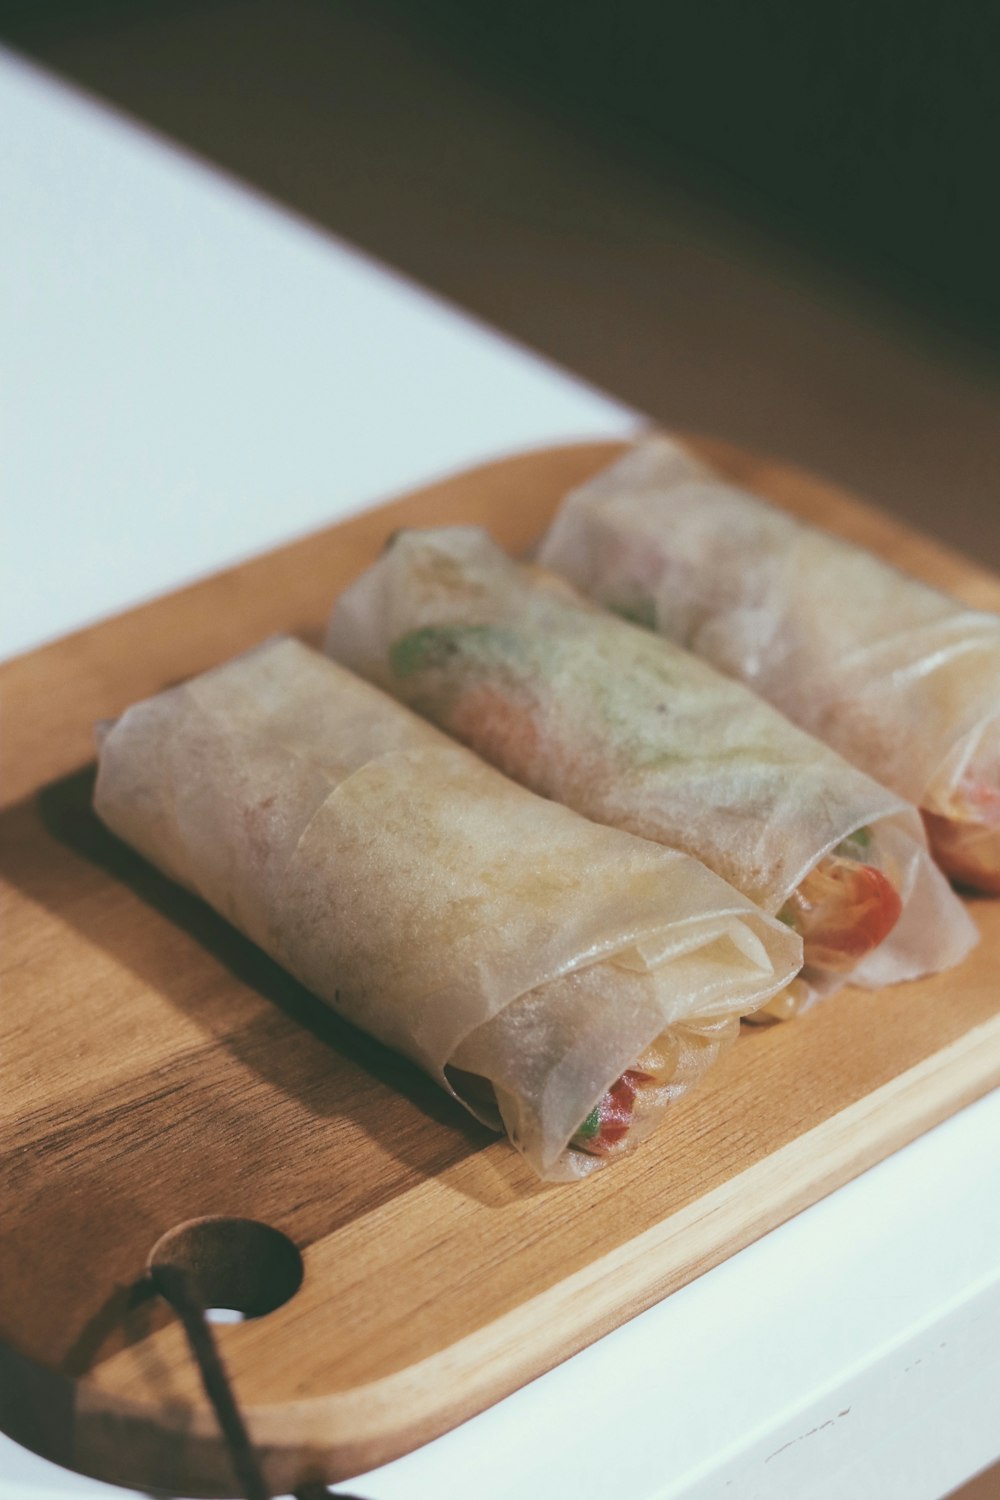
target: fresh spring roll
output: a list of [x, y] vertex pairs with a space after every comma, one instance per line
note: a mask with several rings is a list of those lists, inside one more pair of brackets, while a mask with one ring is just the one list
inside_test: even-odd
[[478, 527], [399, 532], [376, 563], [340, 597], [331, 619], [326, 646], [337, 659], [388, 690], [523, 784], [593, 819], [693, 855], [804, 938], [805, 967], [801, 976], [767, 1008], [773, 1016], [790, 1016], [849, 979], [877, 987], [958, 963], [976, 939], [973, 923], [931, 860], [917, 811], [794, 725], [744, 687], [674, 644], [594, 607], [552, 573], [514, 562]]
[[110, 828], [173, 879], [197, 893], [351, 1023], [409, 1056], [476, 1115], [508, 1133], [539, 1175], [551, 1179], [577, 1178], [644, 1135], [669, 1099], [686, 1088], [738, 1030], [739, 1019], [789, 983], [802, 961], [800, 940], [693, 859], [595, 824], [520, 788], [385, 695], [294, 640], [280, 639], [131, 708], [103, 737], [95, 809]]
[[654, 436], [567, 497], [542, 547], [539, 560], [570, 578], [585, 593], [676, 640], [752, 686], [792, 719], [923, 810], [934, 857], [954, 879], [1000, 894], [1000, 616], [974, 610], [906, 575], [862, 548], [816, 529], [725, 482], [670, 439]]

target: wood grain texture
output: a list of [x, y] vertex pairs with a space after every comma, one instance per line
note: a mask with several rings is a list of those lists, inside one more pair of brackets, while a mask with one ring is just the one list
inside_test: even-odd
[[[634, 1157], [577, 1185], [542, 1187], [506, 1143], [493, 1138], [404, 1061], [351, 1031], [215, 915], [164, 880], [99, 826], [90, 811], [92, 723], [281, 629], [316, 640], [335, 594], [371, 560], [398, 525], [479, 521], [515, 551], [539, 535], [563, 491], [615, 456], [616, 445], [594, 444], [519, 456], [450, 479], [0, 667], [4, 705], [3, 918], [0, 1126], [0, 1423], [17, 1438], [65, 1464], [120, 1482], [207, 1494], [233, 1493], [228, 1461], [176, 1318], [143, 1291], [147, 1257], [161, 1234], [202, 1214], [253, 1217], [284, 1231], [302, 1251], [306, 1272], [299, 1292], [269, 1316], [215, 1330], [273, 1489], [350, 1476], [446, 1430], [675, 1289], [1000, 1082], [1000, 902], [971, 903], [984, 942], [960, 971], [876, 995], [849, 991], [792, 1025], [753, 1030]], [[804, 474], [714, 443], [694, 444], [704, 456], [772, 500], [866, 544], [978, 605], [1000, 609], [1000, 581]]]

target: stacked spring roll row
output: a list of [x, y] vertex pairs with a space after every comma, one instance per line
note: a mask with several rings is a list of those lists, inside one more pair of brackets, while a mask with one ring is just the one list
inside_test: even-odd
[[[663, 634], [608, 614], [546, 568], [513, 562], [476, 527], [401, 533], [334, 608], [326, 648], [342, 665], [283, 638], [131, 709], [104, 737], [95, 803], [106, 823], [172, 877], [198, 893], [352, 1023], [406, 1054], [479, 1117], [505, 1131], [542, 1178], [574, 1179], [631, 1148], [735, 1038], [741, 1018], [789, 1018], [849, 981], [877, 987], [957, 964], [976, 940], [975, 927], [929, 855], [917, 800], [942, 860], [954, 874], [991, 868], [991, 768], [1000, 711], [982, 688], [991, 616], [971, 616], [863, 554], [856, 570], [830, 537], [797, 542], [789, 564], [778, 531], [797, 524], [720, 485], [666, 440], [650, 440], [566, 501], [541, 555], [601, 601]], [[858, 725], [892, 738], [891, 689], [911, 713], [934, 700], [933, 748], [917, 735], [908, 775], [859, 750]], [[856, 581], [866, 600], [823, 635], [823, 610]], [[818, 709], [786, 678], [823, 669]], [[873, 695], [851, 698], [867, 660], [886, 668]], [[849, 644], [856, 617], [883, 625], [878, 641]], [[754, 578], [738, 595], [737, 531]], [[741, 675], [806, 727], [798, 728], [734, 677]], [[705, 490], [721, 508], [719, 521], [705, 523]], [[715, 531], [722, 562], [705, 560]], [[971, 662], [978, 691], [961, 692]]]
[[969, 917], [931, 860], [916, 811], [734, 682], [682, 649], [589, 604], [550, 573], [511, 560], [477, 527], [398, 533], [379, 561], [341, 596], [330, 623], [326, 646], [344, 664], [387, 689], [522, 784], [591, 818], [692, 855], [802, 936], [805, 960], [800, 976], [767, 1006], [772, 1015], [793, 1015], [848, 980], [873, 987], [906, 979], [961, 961], [976, 938]]

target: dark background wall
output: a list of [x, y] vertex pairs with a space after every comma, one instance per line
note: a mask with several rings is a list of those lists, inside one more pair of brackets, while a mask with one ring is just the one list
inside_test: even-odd
[[[431, 42], [457, 66], [552, 117], [561, 117], [592, 138], [794, 240], [822, 259], [850, 270], [892, 298], [949, 323], [976, 343], [1000, 345], [1000, 5], [992, 0], [836, 0], [541, 0], [356, 0], [354, 11], [397, 21], [413, 38]], [[196, 14], [214, 7], [208, 0], [0, 0], [0, 29], [15, 42], [42, 53], [67, 41], [185, 11]], [[353, 8], [335, 0], [322, 0], [333, 11]], [[238, 4], [230, 4], [233, 26], [240, 24]]]
[[1000, 423], [1000, 216], [993, 213], [999, 157], [994, 66], [1000, 3], [784, 0], [691, 0], [684, 5], [633, 0], [259, 0], [0, 0], [0, 38], [316, 222], [378, 256], [672, 427], [714, 433], [810, 466], [954, 543], [1000, 565], [997, 440]]
[[1000, 237], [1000, 7], [994, 1], [818, 0], [541, 0], [504, 0], [504, 4], [476, 5], [464, 0], [398, 0], [397, 11], [490, 78], [639, 156], [647, 166], [688, 183], [797, 240], [827, 260], [849, 266], [896, 298], [914, 302], [989, 344], [1000, 337]]

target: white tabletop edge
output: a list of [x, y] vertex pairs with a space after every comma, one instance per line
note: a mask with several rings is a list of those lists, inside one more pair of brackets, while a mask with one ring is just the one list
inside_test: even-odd
[[0, 257], [0, 451], [7, 525], [0, 561], [0, 657], [16, 654], [461, 468], [531, 447], [630, 434], [641, 422], [636, 414], [358, 251], [170, 144], [0, 49], [0, 200], [6, 207]]

